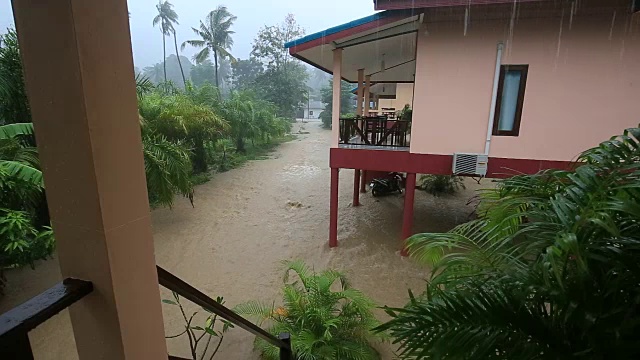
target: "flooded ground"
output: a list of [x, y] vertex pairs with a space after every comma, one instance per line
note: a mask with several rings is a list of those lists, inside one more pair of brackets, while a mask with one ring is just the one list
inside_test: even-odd
[[[278, 302], [282, 275], [280, 261], [288, 259], [302, 259], [317, 269], [332, 267], [347, 273], [353, 285], [371, 297], [380, 305], [401, 306], [407, 301], [407, 288], [420, 293], [429, 270], [399, 255], [399, 238], [402, 215], [403, 199], [401, 195], [375, 199], [368, 193], [361, 196], [362, 207], [352, 208], [353, 170], [340, 171], [339, 224], [339, 248], [328, 249], [328, 239], [330, 171], [328, 166], [330, 131], [321, 129], [319, 121], [301, 124], [304, 133], [298, 139], [280, 146], [268, 160], [253, 161], [238, 169], [215, 175], [210, 182], [197, 187], [194, 208], [184, 199], [179, 199], [173, 209], [157, 209], [152, 212], [157, 263], [211, 296], [224, 296], [228, 307], [252, 299]], [[422, 192], [416, 192], [414, 231], [447, 231], [456, 224], [467, 220], [473, 209], [466, 203], [478, 186], [475, 181], [467, 179], [467, 189], [454, 196], [435, 198]], [[37, 294], [61, 279], [56, 259], [39, 264], [36, 270], [25, 269], [6, 272], [9, 281], [5, 297], [0, 300], [0, 313]], [[77, 359], [68, 313], [64, 312], [30, 333], [36, 359]], [[226, 336], [216, 359], [259, 359], [252, 349], [252, 336], [240, 329], [232, 329]], [[164, 304], [164, 319], [167, 336], [179, 333], [183, 325], [178, 309]], [[189, 350], [187, 338], [168, 339], [169, 353], [188, 358]], [[393, 358], [391, 344], [380, 344], [379, 348], [385, 360]], [[384, 314], [378, 311], [381, 320], [385, 319]]]

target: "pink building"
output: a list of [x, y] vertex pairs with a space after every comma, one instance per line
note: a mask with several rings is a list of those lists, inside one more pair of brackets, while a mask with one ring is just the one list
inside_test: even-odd
[[358, 205], [358, 186], [362, 172], [407, 172], [405, 204], [402, 240], [411, 235], [415, 174], [454, 174], [504, 178], [519, 173], [531, 173], [550, 168], [566, 168], [579, 153], [627, 127], [637, 126], [638, 85], [640, 81], [640, 17], [636, 15], [640, 2], [629, 0], [377, 0], [374, 9], [383, 11], [285, 44], [291, 55], [340, 79], [358, 84], [358, 114], [372, 115], [370, 88], [382, 84], [413, 84], [413, 114], [411, 123], [366, 117], [356, 120], [339, 119], [339, 81], [334, 81], [332, 140], [330, 152], [331, 190], [330, 246], [337, 246], [337, 201], [339, 169], [354, 169], [354, 205]]

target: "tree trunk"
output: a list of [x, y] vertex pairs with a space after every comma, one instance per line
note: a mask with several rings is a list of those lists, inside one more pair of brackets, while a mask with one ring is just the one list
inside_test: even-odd
[[185, 76], [181, 62], [177, 44], [176, 32], [175, 31], [173, 32], [174, 38], [174, 42], [176, 54], [182, 77], [185, 88], [186, 90], [186, 80]]
[[218, 73], [218, 57], [216, 49], [214, 47], [213, 51], [214, 53], [215, 71], [215, 75], [216, 87], [218, 90], [219, 93], [220, 91]]
[[167, 80], [166, 61], [166, 42], [165, 35], [163, 32], [163, 61], [164, 79], [165, 84]]
[[244, 139], [242, 136], [238, 136], [236, 140], [236, 152], [239, 153], [244, 153], [246, 152], [244, 143]]

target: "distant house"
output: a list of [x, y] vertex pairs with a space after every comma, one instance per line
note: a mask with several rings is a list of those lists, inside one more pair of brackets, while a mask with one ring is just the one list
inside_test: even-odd
[[312, 100], [312, 101], [303, 104], [303, 109], [304, 113], [303, 118], [306, 119], [319, 119], [319, 117], [320, 113], [324, 110], [325, 106], [321, 101], [316, 101]]
[[[640, 74], [640, 19], [637, 13], [640, 0], [375, 0], [375, 10], [383, 11], [286, 43], [291, 55], [317, 68], [333, 74], [333, 109], [340, 109], [340, 79], [357, 84], [357, 113], [361, 119], [339, 119], [339, 111], [333, 111], [330, 155], [331, 187], [329, 246], [337, 246], [338, 173], [340, 169], [355, 169], [354, 182], [374, 172], [401, 172], [407, 174], [402, 240], [411, 235], [416, 174], [454, 174], [484, 177], [504, 177], [551, 168], [566, 168], [578, 154], [626, 128], [638, 126]], [[383, 106], [398, 110], [407, 102], [413, 106], [412, 121], [390, 120], [380, 116]], [[399, 87], [406, 85], [412, 100], [398, 102]], [[354, 206], [359, 204], [357, 186], [354, 186]], [[395, 94], [383, 95], [395, 85]], [[383, 100], [396, 103], [384, 105]]]

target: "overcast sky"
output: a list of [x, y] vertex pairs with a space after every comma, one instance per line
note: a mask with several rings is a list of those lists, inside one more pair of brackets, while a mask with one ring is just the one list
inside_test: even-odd
[[[185, 40], [195, 38], [191, 28], [196, 26], [208, 13], [220, 4], [226, 5], [231, 13], [238, 17], [233, 29], [236, 33], [233, 37], [235, 44], [231, 52], [235, 57], [247, 58], [251, 50], [251, 44], [258, 30], [265, 25], [274, 25], [282, 22], [288, 13], [293, 13], [299, 24], [305, 28], [307, 34], [315, 32], [359, 18], [370, 15], [374, 13], [372, 0], [229, 0], [223, 2], [200, 0], [172, 0], [174, 8], [178, 15], [180, 24], [177, 28], [179, 45]], [[159, 0], [128, 0], [134, 58], [135, 64], [140, 68], [162, 61], [162, 38], [158, 28], [152, 26], [152, 20], [156, 13], [155, 6]], [[13, 20], [10, 0], [0, 0], [0, 32], [4, 33], [6, 28], [13, 24]], [[196, 51], [187, 47], [183, 55], [191, 58]]]

